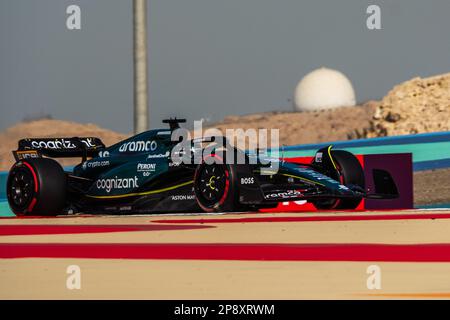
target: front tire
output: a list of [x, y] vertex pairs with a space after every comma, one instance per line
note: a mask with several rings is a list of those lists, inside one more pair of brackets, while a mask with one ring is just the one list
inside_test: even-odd
[[[365, 187], [364, 171], [359, 161], [352, 153], [341, 150], [331, 150], [331, 155], [337, 169], [330, 172], [329, 176], [344, 185], [354, 185], [358, 186], [363, 190]], [[313, 203], [316, 208], [321, 210], [346, 209], [356, 209], [363, 198], [359, 197], [358, 198], [326, 199], [313, 201]]]
[[239, 210], [239, 205], [237, 197], [238, 191], [237, 193], [236, 169], [234, 164], [227, 164], [223, 163], [222, 159], [216, 155], [211, 155], [210, 157], [216, 158], [214, 163], [210, 164], [206, 163], [205, 161], [196, 168], [194, 179], [194, 190], [198, 205], [200, 206], [202, 210], [209, 213], [214, 212], [227, 212]]
[[61, 213], [65, 205], [66, 197], [67, 179], [63, 169], [59, 163], [52, 159], [44, 158], [35, 158], [20, 161], [14, 164], [9, 173], [7, 183], [7, 196], [10, 207], [15, 214], [21, 216], [25, 215], [29, 216], [34, 215], [46, 215], [53, 216]]

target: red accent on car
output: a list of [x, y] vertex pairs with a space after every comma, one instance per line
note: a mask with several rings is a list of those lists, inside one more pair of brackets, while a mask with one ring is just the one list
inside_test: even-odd
[[32, 166], [26, 162], [22, 162], [24, 165], [28, 167], [28, 168], [31, 172], [33, 176], [35, 188], [35, 191], [37, 194], [38, 190], [38, 181], [37, 176]]
[[31, 212], [36, 204], [37, 200], [36, 198], [33, 198], [30, 204], [26, 210], [27, 212]]

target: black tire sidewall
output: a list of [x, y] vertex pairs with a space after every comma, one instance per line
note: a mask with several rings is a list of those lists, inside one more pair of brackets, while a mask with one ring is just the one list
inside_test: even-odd
[[198, 182], [200, 172], [209, 164], [203, 163], [197, 166], [194, 177], [194, 190], [197, 202], [201, 209], [206, 212], [225, 212], [234, 211], [237, 207], [237, 194], [236, 189], [237, 185], [236, 178], [236, 172], [235, 165], [231, 164], [222, 164], [225, 168], [228, 173], [228, 190], [225, 198], [222, 203], [217, 202], [213, 204], [207, 204], [202, 201], [203, 198], [200, 192], [199, 187], [199, 180]]
[[345, 184], [350, 184], [357, 185], [364, 189], [365, 186], [364, 171], [361, 165], [356, 156], [349, 152], [342, 150], [336, 150], [332, 151], [332, 155], [333, 159], [337, 162], [340, 168], [340, 172], [343, 177]]
[[[63, 169], [59, 163], [52, 159], [46, 158], [37, 158], [35, 159], [28, 159], [17, 162], [10, 171], [10, 174], [8, 178], [8, 194], [10, 193], [9, 189], [10, 185], [10, 179], [15, 169], [22, 168], [26, 168], [27, 170], [33, 170], [36, 176], [38, 189], [33, 196], [36, 200], [35, 204], [30, 211], [26, 210], [22, 212], [11, 206], [11, 208], [16, 215], [38, 215], [42, 216], [47, 215], [53, 216], [61, 213], [66, 203], [67, 178]], [[31, 169], [27, 165], [31, 166]]]
[[[341, 150], [331, 150], [331, 153], [333, 160], [339, 168], [339, 172], [337, 174], [342, 176], [344, 185], [348, 185], [350, 184], [359, 186], [364, 189], [365, 187], [364, 171], [359, 161], [356, 156], [351, 153], [347, 151]], [[320, 204], [320, 201], [317, 201], [313, 204], [319, 209], [356, 209], [361, 202], [362, 198], [344, 198], [339, 200], [338, 204], [328, 207]], [[336, 177], [332, 177], [333, 179]]]

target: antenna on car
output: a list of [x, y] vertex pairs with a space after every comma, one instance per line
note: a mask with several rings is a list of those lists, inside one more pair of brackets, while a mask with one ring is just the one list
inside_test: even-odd
[[179, 128], [180, 128], [180, 123], [185, 123], [186, 121], [186, 119], [178, 119], [175, 117], [173, 118], [165, 119], [161, 122], [166, 123], [168, 123], [170, 127], [170, 130], [173, 131]]

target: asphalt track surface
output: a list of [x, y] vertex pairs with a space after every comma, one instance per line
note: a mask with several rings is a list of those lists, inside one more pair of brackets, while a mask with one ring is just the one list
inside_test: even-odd
[[[291, 299], [369, 299], [450, 298], [450, 210], [446, 209], [427, 210], [284, 213], [246, 213], [219, 215], [85, 216], [46, 218], [0, 218], [0, 299]], [[79, 266], [81, 273], [81, 289], [69, 290], [66, 285], [68, 277], [67, 268], [72, 265]], [[381, 289], [369, 289], [366, 284], [370, 276], [368, 268], [373, 265], [379, 267]]]

